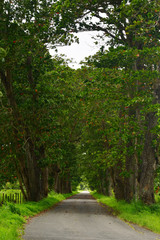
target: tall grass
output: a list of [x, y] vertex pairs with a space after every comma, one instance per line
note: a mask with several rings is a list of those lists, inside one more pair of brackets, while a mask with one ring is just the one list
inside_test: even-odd
[[141, 202], [134, 202], [134, 201], [129, 204], [124, 201], [118, 201], [113, 197], [107, 197], [103, 195], [96, 193], [92, 193], [92, 194], [97, 200], [97, 201], [102, 203], [112, 208], [113, 210], [113, 214], [117, 215], [122, 219], [139, 225], [140, 226], [145, 227], [157, 233], [160, 233], [160, 202], [158, 199], [158, 202], [154, 204], [149, 206], [145, 205]]
[[22, 227], [23, 225], [30, 216], [33, 216], [53, 206], [57, 203], [76, 193], [70, 194], [57, 194], [53, 192], [51, 193], [50, 193], [48, 197], [38, 202], [27, 202], [22, 204], [6, 203], [0, 207], [0, 240], [18, 240], [22, 232]]

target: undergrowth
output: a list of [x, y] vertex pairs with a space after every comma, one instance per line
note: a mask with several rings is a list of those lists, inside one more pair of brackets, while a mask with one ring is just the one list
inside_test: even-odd
[[75, 192], [71, 194], [57, 194], [53, 192], [48, 195], [48, 197], [38, 202], [28, 202], [21, 204], [7, 203], [3, 204], [0, 208], [0, 240], [18, 240], [20, 236], [22, 233], [22, 229], [23, 225], [27, 220], [28, 218], [37, 214], [53, 206], [57, 203], [76, 193]]
[[97, 200], [97, 201], [102, 203], [112, 208], [115, 213], [115, 215], [117, 215], [122, 219], [132, 223], [138, 224], [138, 225], [149, 229], [154, 232], [159, 233], [160, 233], [160, 203], [159, 199], [155, 204], [150, 205], [146, 205], [139, 201], [137, 202], [134, 201], [130, 203], [128, 203], [124, 201], [118, 201], [113, 197], [109, 197], [93, 192], [92, 194]]

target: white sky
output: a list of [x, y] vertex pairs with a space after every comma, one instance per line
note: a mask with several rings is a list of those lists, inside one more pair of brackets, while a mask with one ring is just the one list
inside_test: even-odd
[[83, 60], [84, 60], [84, 58], [95, 54], [100, 48], [100, 44], [96, 45], [94, 44], [95, 40], [91, 38], [96, 35], [100, 33], [96, 32], [81, 32], [75, 35], [77, 35], [79, 39], [79, 41], [81, 43], [72, 43], [72, 45], [70, 46], [57, 47], [58, 52], [56, 53], [55, 50], [50, 50], [50, 53], [53, 57], [55, 54], [65, 54], [69, 59], [73, 59], [73, 63], [69, 64], [69, 66], [76, 69], [76, 68], [80, 68], [80, 66], [79, 62]]

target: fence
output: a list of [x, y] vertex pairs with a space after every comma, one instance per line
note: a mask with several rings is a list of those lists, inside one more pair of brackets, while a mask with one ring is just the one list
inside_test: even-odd
[[23, 196], [21, 192], [17, 193], [0, 193], [0, 204], [3, 204], [5, 202], [12, 202], [20, 204], [24, 202], [24, 200]]

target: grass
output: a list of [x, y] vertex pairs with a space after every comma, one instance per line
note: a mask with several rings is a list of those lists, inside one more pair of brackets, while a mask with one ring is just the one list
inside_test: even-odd
[[22, 234], [23, 225], [27, 220], [28, 218], [37, 214], [43, 211], [52, 207], [53, 206], [57, 203], [76, 193], [77, 192], [75, 192], [71, 194], [57, 194], [53, 192], [51, 193], [50, 193], [48, 197], [38, 202], [27, 202], [22, 204], [6, 203], [0, 207], [0, 240], [16, 240], [20, 239], [20, 235]]
[[160, 233], [160, 198], [157, 197], [157, 203], [154, 204], [149, 206], [145, 205], [141, 202], [134, 202], [134, 201], [129, 204], [124, 201], [118, 201], [113, 197], [109, 197], [93, 192], [92, 194], [97, 200], [97, 201], [102, 203], [112, 208], [113, 210], [114, 215], [116, 215], [120, 218], [126, 221], [137, 224], [150, 230], [157, 233]]

